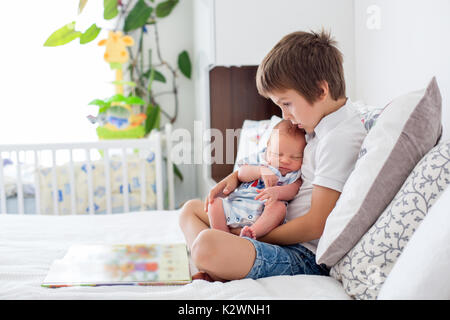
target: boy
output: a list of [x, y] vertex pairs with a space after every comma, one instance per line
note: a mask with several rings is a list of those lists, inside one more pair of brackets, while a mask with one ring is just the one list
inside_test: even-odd
[[233, 234], [209, 228], [207, 205], [217, 197], [229, 194], [236, 188], [239, 183], [236, 170], [217, 184], [209, 193], [204, 206], [200, 200], [191, 200], [184, 205], [180, 217], [180, 225], [190, 249], [192, 258], [200, 272], [192, 278], [223, 281], [246, 278], [258, 278], [279, 275], [307, 274], [328, 275], [330, 271], [323, 265], [318, 265], [315, 260], [315, 252], [318, 241], [322, 234], [328, 216], [334, 207], [342, 191], [344, 184], [354, 167], [361, 145], [366, 133], [358, 113], [352, 106], [350, 100], [346, 97], [342, 55], [329, 35], [323, 31], [319, 33], [295, 32], [282, 38], [267, 55], [259, 66], [256, 77], [257, 90], [262, 96], [269, 98], [281, 108], [284, 118], [306, 131], [306, 145], [302, 167], [302, 184], [296, 196], [288, 205], [286, 218], [287, 222], [277, 227], [261, 238], [255, 239], [234, 236], [239, 234], [239, 230], [233, 230]]
[[223, 231], [230, 232], [230, 228], [242, 228], [240, 235], [256, 239], [266, 234], [285, 220], [287, 201], [280, 201], [279, 197], [283, 197], [286, 193], [290, 194], [297, 193], [300, 185], [297, 181], [300, 177], [300, 169], [302, 164], [303, 152], [306, 144], [304, 131], [293, 124], [288, 120], [281, 120], [272, 131], [266, 147], [263, 151], [248, 157], [239, 162], [238, 179], [242, 184], [226, 198], [215, 198], [208, 208], [208, 214], [211, 228], [218, 229]]

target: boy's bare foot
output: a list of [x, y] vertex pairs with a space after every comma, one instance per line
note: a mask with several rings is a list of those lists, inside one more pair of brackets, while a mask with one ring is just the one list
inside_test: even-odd
[[214, 282], [214, 281], [206, 272], [200, 271], [198, 272], [192, 276], [192, 280], [205, 280], [210, 282]]
[[256, 239], [256, 233], [251, 226], [244, 226], [241, 231], [240, 236], [243, 237], [247, 237], [251, 238]]
[[220, 279], [214, 279], [209, 275], [207, 273], [203, 271], [200, 271], [198, 272], [192, 276], [192, 280], [204, 280], [209, 282], [213, 282], [217, 281], [222, 282], [227, 282], [230, 280]]

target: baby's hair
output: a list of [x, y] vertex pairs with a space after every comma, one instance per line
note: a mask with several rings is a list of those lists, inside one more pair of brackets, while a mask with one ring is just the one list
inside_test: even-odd
[[[284, 119], [275, 125], [270, 136], [271, 138], [273, 134], [277, 129], [279, 134], [285, 134], [292, 137], [299, 138], [303, 138], [304, 140], [305, 132], [303, 129], [298, 128], [298, 126], [291, 123], [293, 122]], [[269, 139], [268, 144], [270, 143], [270, 138]]]

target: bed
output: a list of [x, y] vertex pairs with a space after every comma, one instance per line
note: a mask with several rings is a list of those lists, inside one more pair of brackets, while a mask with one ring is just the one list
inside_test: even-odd
[[[178, 224], [179, 210], [156, 210], [107, 215], [75, 215], [63, 216], [41, 215], [0, 215], [0, 300], [21, 299], [67, 299], [100, 300], [131, 299], [135, 300], [144, 299], [186, 300], [199, 299], [318, 299], [350, 299], [339, 282], [330, 277], [300, 275], [271, 277], [256, 280], [248, 279], [226, 282], [208, 282], [204, 280], [195, 280], [190, 284], [178, 286], [138, 286], [70, 287], [53, 289], [40, 286], [46, 275], [53, 260], [63, 257], [70, 245], [75, 244], [121, 243], [176, 242], [185, 242]], [[192, 272], [196, 271], [195, 266], [191, 265]]]
[[[42, 211], [37, 214], [0, 214], [0, 299], [181, 299], [233, 299], [273, 299], [351, 299], [340, 282], [331, 277], [305, 275], [268, 277], [256, 280], [246, 279], [227, 282], [208, 282], [204, 280], [195, 280], [190, 284], [178, 286], [154, 286], [72, 287], [53, 289], [40, 286], [54, 260], [62, 258], [70, 246], [74, 244], [152, 243], [185, 242], [178, 224], [179, 211], [173, 207], [173, 190], [169, 189], [169, 210], [162, 210], [162, 193], [161, 188], [156, 188], [157, 205], [155, 210], [148, 210], [144, 205], [133, 212], [132, 207], [111, 209], [109, 204], [106, 214], [94, 207], [94, 195], [90, 196], [81, 215], [72, 209], [67, 215], [58, 205], [56, 214]], [[239, 140], [239, 147], [235, 148], [237, 160], [261, 148], [267, 140], [269, 131], [281, 118], [271, 102], [258, 96], [253, 80], [256, 67], [228, 68], [218, 67], [211, 70], [211, 84], [220, 85], [226, 83], [232, 87], [228, 89], [236, 99], [230, 100], [216, 95], [212, 89], [211, 104], [211, 127], [218, 128], [224, 133], [227, 128], [242, 128]], [[156, 148], [156, 184], [173, 186], [173, 176], [169, 170], [164, 178], [160, 175], [163, 150]], [[217, 181], [233, 170], [234, 164], [213, 165], [209, 169], [209, 178]], [[17, 186], [20, 193], [16, 201], [26, 201], [22, 210], [26, 213], [27, 199], [32, 203], [37, 199], [26, 197], [24, 185], [21, 181]], [[241, 110], [248, 110], [244, 113], [237, 112], [233, 117], [217, 117], [218, 110], [223, 109], [231, 110], [232, 106]], [[170, 139], [165, 140], [165, 153], [170, 156]], [[224, 81], [224, 77], [242, 78], [246, 81]], [[47, 187], [51, 189], [58, 189], [51, 178]], [[190, 265], [191, 275], [197, 271], [191, 261]], [[88, 178], [84, 184], [93, 184], [94, 179]], [[50, 193], [52, 203], [57, 204], [57, 199]], [[57, 166], [52, 166], [49, 172], [57, 172]], [[125, 157], [121, 157], [122, 163], [128, 163]], [[108, 160], [97, 160], [107, 165]], [[170, 127], [165, 133], [170, 135]], [[168, 158], [167, 169], [171, 165]], [[252, 107], [244, 106], [249, 102]], [[246, 83], [246, 90], [241, 90]], [[35, 186], [41, 185], [34, 181]], [[87, 188], [93, 190], [93, 185]]]

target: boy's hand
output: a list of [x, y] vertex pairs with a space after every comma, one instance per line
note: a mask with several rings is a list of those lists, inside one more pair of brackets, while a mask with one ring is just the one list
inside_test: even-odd
[[267, 200], [265, 204], [267, 206], [271, 204], [276, 202], [278, 200], [280, 192], [280, 188], [278, 187], [271, 187], [261, 190], [256, 190], [259, 194], [253, 199], [262, 201]]
[[204, 207], [205, 212], [208, 212], [208, 208], [209, 204], [211, 204], [216, 197], [223, 197], [227, 196], [236, 189], [239, 184], [239, 181], [237, 176], [238, 172], [236, 171], [230, 174], [218, 183], [211, 189], [208, 195], [205, 200]]
[[276, 186], [276, 185], [278, 181], [278, 177], [268, 168], [264, 166], [261, 166], [260, 169], [261, 177], [264, 183], [266, 188], [274, 186]]

